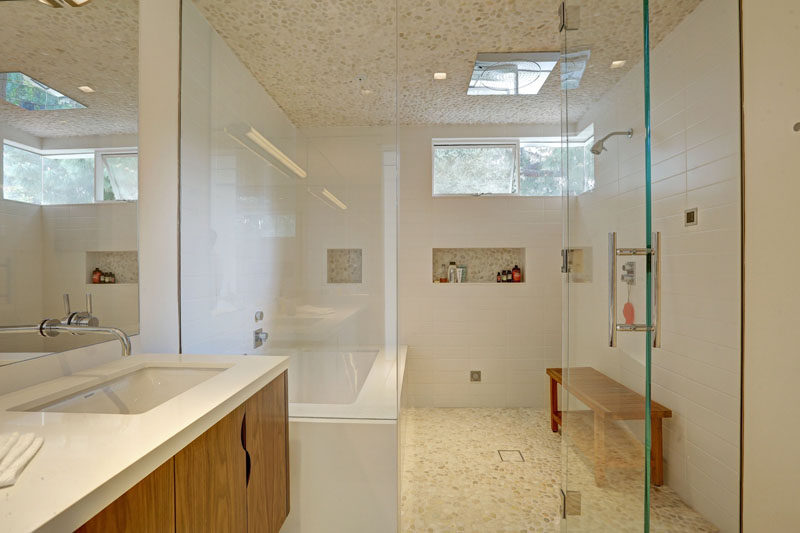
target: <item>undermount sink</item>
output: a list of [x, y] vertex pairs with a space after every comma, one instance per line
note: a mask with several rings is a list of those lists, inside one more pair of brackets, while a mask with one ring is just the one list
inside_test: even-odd
[[76, 392], [71, 392], [55, 398], [40, 399], [14, 409], [18, 411], [35, 412], [84, 413], [107, 414], [138, 414], [143, 413], [157, 406], [224, 371], [227, 367], [171, 366], [147, 366], [95, 384]]

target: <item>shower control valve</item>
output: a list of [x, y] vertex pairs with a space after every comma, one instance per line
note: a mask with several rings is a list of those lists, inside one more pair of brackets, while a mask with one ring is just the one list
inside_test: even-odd
[[253, 333], [253, 348], [257, 348], [263, 345], [267, 341], [268, 337], [268, 333], [263, 331], [262, 328], [257, 328]]

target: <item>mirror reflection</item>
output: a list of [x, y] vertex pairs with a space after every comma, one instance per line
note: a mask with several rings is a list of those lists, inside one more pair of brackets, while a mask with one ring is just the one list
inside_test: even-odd
[[[0, 185], [0, 327], [38, 325], [48, 319], [50, 324], [115, 327], [130, 335], [139, 331], [138, 292], [137, 198], [138, 186], [137, 95], [138, 61], [138, 0], [89, 1], [59, 9], [42, 2], [2, 2], [0, 13], [5, 31], [0, 34], [0, 127]], [[30, 330], [0, 335], [0, 365], [113, 339], [106, 333], [53, 331], [47, 337]]]

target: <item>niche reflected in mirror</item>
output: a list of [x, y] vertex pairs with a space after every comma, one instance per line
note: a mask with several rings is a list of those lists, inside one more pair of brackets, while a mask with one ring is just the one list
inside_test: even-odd
[[[131, 335], [139, 332], [137, 199], [138, 191], [138, 0], [91, 0], [74, 7], [54, 8], [44, 3], [31, 1], [0, 2], [0, 135], [2, 142], [0, 159], [0, 326], [36, 325], [47, 319], [68, 320], [71, 313], [87, 310], [86, 293], [92, 296], [92, 312], [101, 326], [116, 327]], [[0, 334], [0, 365], [113, 339], [104, 335], [61, 333], [54, 337], [44, 337], [34, 332]], [[69, 295], [70, 309], [66, 309], [64, 295]]]

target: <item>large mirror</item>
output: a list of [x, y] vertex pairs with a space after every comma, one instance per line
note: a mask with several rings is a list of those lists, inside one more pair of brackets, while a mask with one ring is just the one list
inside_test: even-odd
[[[43, 319], [62, 319], [68, 315], [64, 295], [69, 295], [71, 312], [87, 310], [87, 293], [92, 297], [92, 312], [102, 326], [118, 327], [128, 334], [139, 333], [137, 225], [138, 161], [137, 121], [138, 117], [138, 0], [22, 0], [0, 2], [0, 185], [0, 326], [39, 324]], [[109, 340], [102, 335], [62, 333], [52, 338], [33, 333], [0, 333], [0, 365]]]

